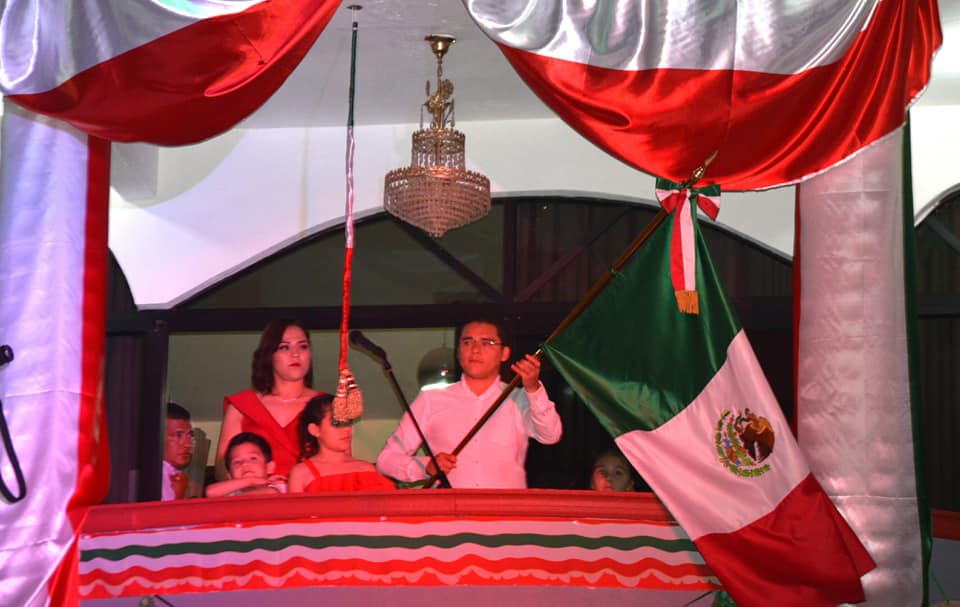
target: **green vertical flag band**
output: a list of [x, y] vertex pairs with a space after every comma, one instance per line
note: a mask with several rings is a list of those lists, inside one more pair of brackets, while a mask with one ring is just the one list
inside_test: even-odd
[[739, 323], [720, 286], [696, 219], [694, 225], [698, 250], [697, 287], [701, 294], [700, 315], [692, 316], [678, 311], [671, 279], [669, 249], [672, 226], [677, 217], [671, 216], [650, 238], [588, 308], [562, 333], [544, 345], [543, 350], [552, 363], [579, 394], [603, 426], [615, 437], [633, 430], [653, 430], [668, 421], [692, 402], [714, 376], [726, 359], [728, 345], [739, 330]]

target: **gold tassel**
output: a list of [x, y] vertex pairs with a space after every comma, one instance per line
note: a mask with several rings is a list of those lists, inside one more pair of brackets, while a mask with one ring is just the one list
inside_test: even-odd
[[332, 405], [332, 420], [335, 425], [348, 425], [356, 422], [363, 415], [363, 403], [362, 394], [356, 383], [354, 376], [347, 368], [340, 372], [337, 388]]
[[675, 292], [679, 310], [684, 313], [695, 315], [699, 314], [698, 292], [694, 290], [679, 290]]

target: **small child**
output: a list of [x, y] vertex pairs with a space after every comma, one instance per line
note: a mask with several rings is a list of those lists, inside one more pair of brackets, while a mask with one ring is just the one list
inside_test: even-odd
[[306, 492], [372, 490], [392, 490], [396, 488], [392, 482], [379, 474], [371, 463], [351, 457], [352, 426], [335, 426], [332, 422], [333, 395], [325, 394], [312, 398], [301, 413], [299, 429], [303, 448], [302, 461], [292, 468], [289, 478], [289, 489], [291, 493]]
[[599, 455], [594, 462], [590, 479], [590, 489], [598, 491], [635, 491], [637, 487], [636, 473], [631, 465], [621, 453], [614, 449], [608, 449]]
[[233, 437], [229, 443], [225, 453], [225, 462], [229, 479], [211, 484], [206, 488], [206, 496], [213, 497], [244, 495], [265, 495], [285, 492], [284, 478], [273, 475], [275, 467], [270, 446], [264, 438], [252, 432], [242, 432]]

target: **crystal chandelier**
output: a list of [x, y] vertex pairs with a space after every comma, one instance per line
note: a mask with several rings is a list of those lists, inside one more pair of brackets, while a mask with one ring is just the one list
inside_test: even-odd
[[[391, 171], [385, 176], [384, 193], [384, 206], [387, 211], [401, 220], [420, 228], [435, 237], [440, 237], [448, 231], [478, 220], [488, 213], [491, 205], [489, 180], [479, 173], [465, 170], [465, 134], [453, 128], [455, 124], [452, 81], [442, 79], [442, 59], [456, 38], [445, 35], [430, 35], [425, 38], [437, 59], [437, 89], [431, 94], [429, 80], [426, 87], [427, 100], [420, 108], [420, 128], [412, 136], [411, 166]], [[433, 116], [428, 128], [423, 127], [423, 107]]]

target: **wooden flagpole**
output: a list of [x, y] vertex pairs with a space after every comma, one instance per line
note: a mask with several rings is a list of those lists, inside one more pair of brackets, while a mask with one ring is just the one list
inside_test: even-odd
[[[545, 345], [551, 341], [571, 324], [596, 298], [636, 252], [663, 222], [669, 214], [662, 208], [645, 228], [631, 243], [625, 251], [612, 265], [609, 271], [601, 277], [544, 341]], [[516, 374], [484, 414], [467, 433], [450, 455], [458, 455], [523, 379]], [[690, 187], [701, 179], [708, 165], [717, 156], [715, 151], [702, 165], [693, 172], [689, 180], [683, 183], [683, 187]], [[437, 474], [426, 479], [425, 487], [432, 487], [437, 479]], [[541, 348], [533, 354], [538, 360], [542, 359], [543, 353]]]

